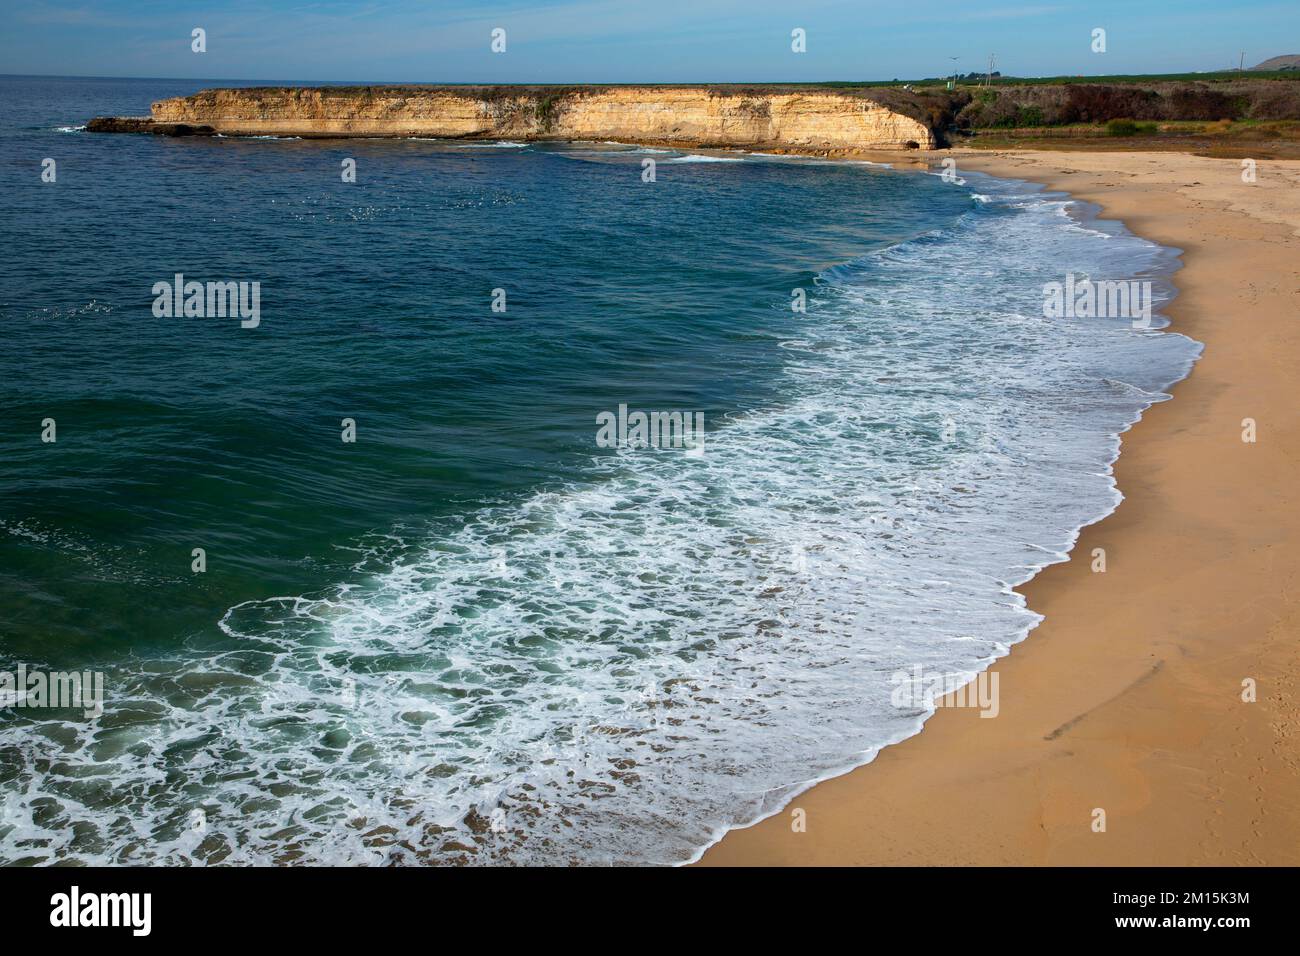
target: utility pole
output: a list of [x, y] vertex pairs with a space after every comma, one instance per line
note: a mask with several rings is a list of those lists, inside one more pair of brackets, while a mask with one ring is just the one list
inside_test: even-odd
[[990, 54], [988, 70], [985, 83], [985, 88], [991, 86], [991, 78], [995, 63], [996, 54]]
[[1244, 51], [1242, 51], [1240, 55], [1239, 63], [1238, 72], [1244, 72]]
[[948, 87], [951, 90], [955, 89], [957, 79], [956, 64], [959, 59], [960, 58], [956, 56], [947, 57], [954, 62], [953, 74]]

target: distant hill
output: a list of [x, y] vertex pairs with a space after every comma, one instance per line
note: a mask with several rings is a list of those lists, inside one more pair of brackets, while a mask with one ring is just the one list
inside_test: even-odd
[[1270, 58], [1251, 68], [1253, 70], [1285, 70], [1300, 69], [1300, 54], [1294, 54], [1290, 55], [1283, 55]]

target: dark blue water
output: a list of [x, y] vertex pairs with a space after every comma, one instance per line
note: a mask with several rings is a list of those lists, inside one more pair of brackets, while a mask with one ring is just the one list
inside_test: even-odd
[[[0, 860], [679, 862], [724, 828], [773, 809], [800, 784], [854, 764], [916, 729], [921, 715], [890, 710], [880, 675], [919, 660], [949, 670], [983, 666], [1034, 623], [1009, 587], [1069, 548], [1077, 528], [1112, 508], [1115, 435], [1187, 367], [1195, 348], [1179, 336], [1042, 320], [1040, 287], [1067, 267], [1100, 275], [1167, 274], [1167, 251], [1081, 219], [1070, 203], [1020, 187], [952, 185], [867, 164], [691, 155], [610, 144], [499, 145], [417, 141], [318, 141], [97, 135], [78, 130], [93, 114], [147, 114], [149, 101], [211, 85], [192, 82], [0, 78], [0, 162], [6, 198], [0, 305], [6, 340], [0, 375], [0, 667], [101, 668], [107, 676], [106, 714], [95, 722], [0, 709]], [[706, 453], [597, 448], [596, 415], [620, 406], [704, 413]], [[153, 286], [173, 278], [260, 282], [260, 326], [246, 329], [234, 318], [155, 318]], [[790, 310], [793, 289], [808, 290], [809, 313]], [[41, 182], [43, 158], [57, 161], [57, 182]], [[57, 442], [40, 441], [44, 419], [57, 421]], [[657, 161], [657, 182], [642, 181], [643, 159]], [[342, 419], [356, 421], [356, 442], [341, 441]], [[192, 549], [205, 549], [206, 572], [192, 572]], [[343, 160], [356, 160], [356, 183], [341, 181]]]

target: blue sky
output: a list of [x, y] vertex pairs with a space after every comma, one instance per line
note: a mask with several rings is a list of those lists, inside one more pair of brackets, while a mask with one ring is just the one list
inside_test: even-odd
[[[937, 76], [955, 67], [963, 72], [985, 69], [990, 53], [998, 53], [998, 70], [1015, 75], [1175, 72], [1227, 68], [1245, 51], [1247, 66], [1277, 54], [1300, 53], [1300, 2], [1252, 2], [1248, 0], [1092, 0], [1077, 2], [994, 0], [799, 0], [556, 0], [552, 2], [444, 0], [345, 3], [242, 0], [209, 3], [184, 0], [0, 0], [0, 73], [322, 81], [499, 82], [692, 82], [863, 80]], [[206, 29], [207, 53], [191, 52], [191, 30]], [[506, 29], [506, 53], [491, 53], [491, 30]], [[806, 30], [807, 53], [791, 52], [791, 30]], [[1107, 52], [1091, 52], [1091, 32], [1106, 29]]]

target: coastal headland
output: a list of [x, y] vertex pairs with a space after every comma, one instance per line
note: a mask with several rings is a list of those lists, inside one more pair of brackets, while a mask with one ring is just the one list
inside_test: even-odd
[[90, 132], [151, 132], [174, 135], [197, 134], [298, 136], [306, 138], [418, 136], [461, 139], [572, 140], [614, 140], [656, 145], [831, 152], [859, 149], [932, 149], [942, 144], [924, 96], [895, 89], [761, 86], [462, 87], [454, 86], [369, 86], [361, 87], [283, 87], [208, 89], [192, 95], [153, 102], [150, 117], [96, 117], [86, 126]]

